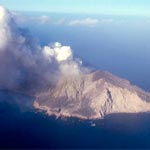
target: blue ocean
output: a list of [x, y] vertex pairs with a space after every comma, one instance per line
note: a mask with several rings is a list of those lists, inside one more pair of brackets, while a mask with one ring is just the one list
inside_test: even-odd
[[[43, 113], [33, 109], [20, 108], [17, 104], [13, 104], [13, 106], [11, 102], [3, 102], [0, 106], [0, 142], [0, 148], [17, 149], [30, 149], [41, 149], [39, 148], [46, 149], [52, 148], [55, 149], [61, 148], [65, 149], [67, 148], [71, 149], [80, 148], [99, 148], [106, 149], [111, 148], [115, 149], [119, 148], [123, 149], [130, 148], [150, 148], [150, 118], [149, 120], [150, 115], [149, 113], [133, 114], [114, 114], [106, 116], [104, 119], [92, 121], [92, 120], [85, 121], [74, 118], [57, 118], [53, 116], [48, 116]], [[7, 91], [1, 91], [0, 96], [1, 100], [7, 101], [6, 99], [12, 100], [17, 97], [20, 98], [23, 96], [15, 95]], [[26, 97], [27, 100], [30, 97]]]

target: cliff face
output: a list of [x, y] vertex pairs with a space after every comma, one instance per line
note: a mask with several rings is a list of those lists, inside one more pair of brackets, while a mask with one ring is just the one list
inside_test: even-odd
[[85, 119], [95, 119], [102, 118], [106, 115], [112, 113], [131, 113], [146, 112], [150, 111], [150, 94], [135, 86], [132, 86], [128, 81], [115, 76], [107, 72], [99, 71], [84, 75], [68, 77], [62, 77], [57, 83], [55, 87], [51, 87], [44, 91], [38, 94], [36, 100], [34, 102], [34, 107], [46, 111], [48, 115], [64, 116], [71, 117], [69, 116], [77, 117]]

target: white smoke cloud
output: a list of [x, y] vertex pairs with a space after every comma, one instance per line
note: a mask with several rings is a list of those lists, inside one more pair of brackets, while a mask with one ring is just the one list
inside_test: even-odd
[[64, 61], [68, 61], [66, 60], [72, 59], [73, 56], [72, 51], [70, 47], [71, 46], [62, 46], [61, 43], [57, 42], [51, 47], [52, 46], [45, 46], [43, 49], [43, 53], [47, 59], [48, 58], [51, 62], [51, 58], [54, 57], [55, 57], [55, 59], [59, 62]]
[[61, 43], [57, 42], [55, 43], [51, 46], [44, 46], [43, 51], [43, 53], [46, 59], [50, 62], [51, 62], [55, 59], [59, 65], [58, 64], [59, 69], [63, 75], [64, 75], [80, 74], [81, 73], [81, 69], [82, 61], [78, 59], [74, 60], [72, 51], [70, 46], [62, 46]]
[[73, 54], [70, 46], [62, 46], [61, 43], [57, 42], [52, 45], [42, 47], [37, 43], [35, 41], [25, 29], [22, 29], [17, 26], [16, 23], [15, 15], [4, 8], [4, 7], [0, 6], [0, 88], [6, 88], [17, 89], [17, 88], [25, 90], [25, 89], [32, 90], [36, 90], [48, 84], [55, 84], [60, 75], [79, 74], [85, 69], [81, 69], [82, 62], [73, 58]]
[[[1, 28], [0, 33], [0, 40], [1, 38], [0, 43], [0, 50], [1, 50], [6, 47], [6, 45], [9, 41], [11, 37], [10, 30], [9, 25], [8, 27], [7, 21], [9, 24], [10, 20], [10, 19], [7, 13], [6, 14], [6, 10], [2, 7], [0, 7], [0, 30]], [[7, 36], [4, 36], [5, 35]]]

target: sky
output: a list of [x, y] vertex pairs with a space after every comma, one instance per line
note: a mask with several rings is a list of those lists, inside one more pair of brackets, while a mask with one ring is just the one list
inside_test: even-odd
[[11, 10], [20, 11], [31, 11], [46, 12], [50, 12], [79, 13], [87, 13], [96, 14], [123, 15], [133, 15], [150, 16], [150, 0], [41, 0], [0, 0], [0, 5], [2, 5], [6, 7]]

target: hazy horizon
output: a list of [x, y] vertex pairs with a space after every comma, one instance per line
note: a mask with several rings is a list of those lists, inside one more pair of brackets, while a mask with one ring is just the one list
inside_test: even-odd
[[85, 0], [82, 1], [78, 0], [74, 3], [74, 0], [60, 0], [62, 1], [56, 0], [45, 0], [41, 2], [40, 0], [36, 0], [36, 3], [28, 0], [21, 0], [23, 1], [15, 0], [10, 1], [8, 0], [1, 0], [0, 5], [4, 5], [6, 7], [11, 10], [22, 11], [38, 11], [51, 12], [55, 12], [82, 13], [94, 14], [92, 13], [100, 14], [109, 14], [118, 15], [116, 14], [123, 15], [143, 15], [150, 16], [150, 12], [149, 7], [150, 3], [149, 0], [128, 0], [124, 1], [112, 0], [100, 0], [102, 1], [96, 0], [86, 0], [86, 3]]

